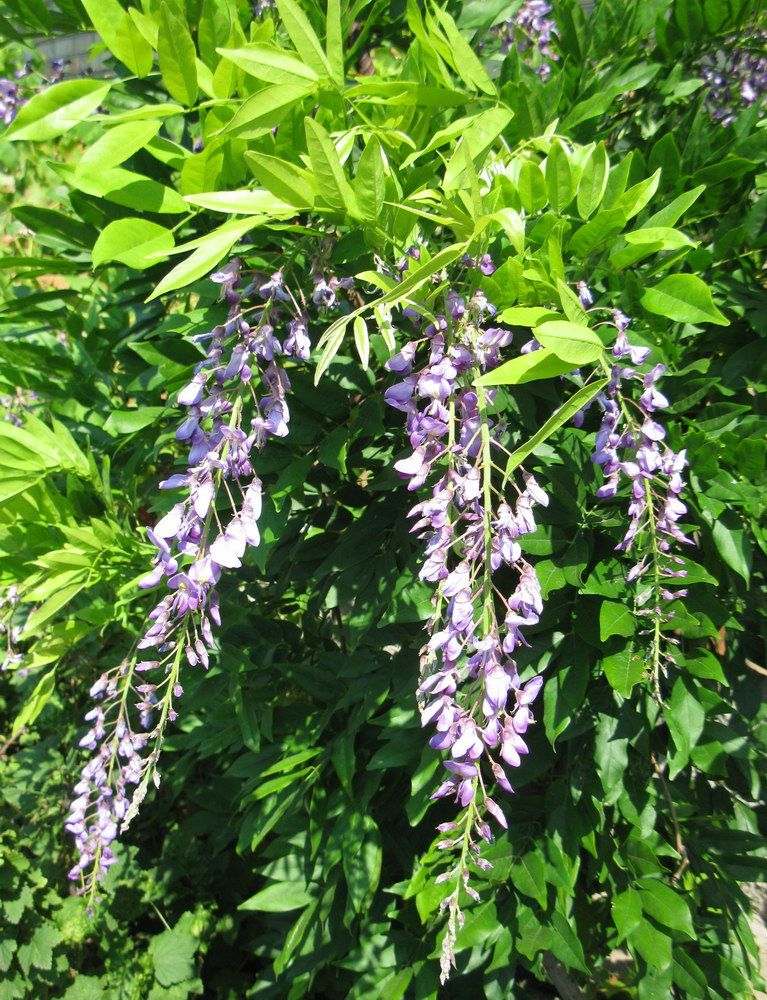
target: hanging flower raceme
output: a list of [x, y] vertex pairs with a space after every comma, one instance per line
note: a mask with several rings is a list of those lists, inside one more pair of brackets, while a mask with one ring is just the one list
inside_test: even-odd
[[650, 353], [650, 348], [632, 345], [626, 336], [631, 320], [618, 310], [612, 310], [612, 323], [619, 333], [610, 351], [615, 362], [609, 368], [609, 383], [595, 398], [603, 411], [591, 461], [602, 469], [606, 479], [596, 492], [600, 499], [614, 498], [622, 491], [629, 491], [628, 526], [616, 549], [634, 555], [635, 561], [627, 573], [627, 581], [643, 581], [636, 599], [637, 614], [653, 621], [645, 633], [651, 636], [647, 656], [649, 671], [654, 687], [658, 691], [659, 671], [674, 662], [672, 647], [678, 642], [674, 637], [663, 633], [662, 626], [673, 618], [673, 610], [665, 607], [671, 601], [686, 596], [686, 589], [674, 589], [677, 581], [685, 576], [684, 562], [674, 551], [677, 546], [694, 544], [678, 525], [688, 510], [681, 498], [684, 487], [684, 470], [687, 464], [685, 451], [676, 452], [666, 444], [666, 431], [657, 414], [669, 406], [669, 401], [657, 386], [666, 369], [663, 363], [641, 372]]
[[[186, 412], [175, 437], [189, 448], [188, 469], [161, 482], [160, 489], [182, 492], [180, 498], [146, 534], [156, 550], [151, 571], [138, 585], [145, 589], [165, 583], [165, 592], [151, 612], [135, 657], [101, 676], [90, 689], [95, 704], [85, 717], [91, 727], [79, 744], [93, 752], [78, 781], [66, 828], [74, 835], [79, 857], [69, 874], [89, 892], [115, 859], [111, 845], [138, 810], [150, 781], [160, 783], [156, 765], [167, 722], [176, 719], [176, 704], [182, 693], [181, 677], [184, 666], [207, 668], [214, 644], [213, 627], [221, 624], [220, 604], [216, 586], [223, 572], [239, 567], [248, 546], [258, 546], [263, 486], [250, 461], [271, 437], [285, 437], [289, 423], [289, 377], [279, 361], [283, 357], [308, 358], [311, 347], [307, 331], [308, 319], [285, 285], [281, 272], [255, 280], [239, 291], [241, 262], [236, 258], [211, 278], [221, 285], [229, 313], [225, 323], [194, 339], [207, 345], [207, 352], [176, 399]], [[254, 294], [261, 303], [244, 309], [243, 300]], [[137, 710], [141, 728], [133, 726], [130, 719]], [[151, 742], [152, 750], [142, 758], [141, 751]]]
[[[457, 821], [441, 825], [440, 831], [451, 835], [438, 846], [460, 852], [460, 861], [437, 880], [455, 884], [442, 905], [448, 912], [448, 926], [443, 946], [442, 975], [444, 982], [454, 961], [453, 947], [463, 918], [458, 895], [460, 885], [476, 899], [470, 880], [472, 866], [485, 870], [490, 864], [480, 856], [479, 841], [493, 842], [488, 815], [506, 828], [506, 815], [490, 793], [496, 785], [504, 792], [513, 792], [506, 769], [517, 767], [528, 750], [525, 737], [533, 718], [531, 707], [543, 683], [539, 675], [522, 684], [512, 655], [520, 645], [529, 646], [525, 630], [538, 623], [542, 610], [541, 592], [534, 568], [523, 558], [523, 536], [536, 530], [533, 507], [549, 500], [532, 475], [524, 473], [524, 487], [511, 502], [495, 484], [493, 454], [502, 448], [503, 423], [492, 413], [495, 391], [478, 384], [478, 377], [499, 364], [501, 350], [511, 343], [512, 333], [489, 325], [496, 310], [478, 290], [467, 301], [453, 289], [445, 295], [444, 310], [424, 326], [421, 339], [408, 342], [386, 366], [401, 379], [386, 390], [386, 402], [404, 413], [412, 453], [394, 464], [412, 492], [430, 484], [429, 496], [412, 507], [413, 531], [425, 540], [420, 578], [434, 584], [434, 613], [427, 625], [429, 636], [421, 652], [421, 678], [418, 690], [422, 724], [433, 729], [430, 746], [447, 754], [442, 762], [448, 774], [431, 798], [453, 797], [462, 810]], [[498, 581], [517, 580], [503, 590]], [[493, 263], [482, 257], [485, 268]]]

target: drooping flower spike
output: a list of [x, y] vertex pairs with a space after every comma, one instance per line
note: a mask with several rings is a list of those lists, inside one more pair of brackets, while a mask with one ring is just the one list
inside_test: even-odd
[[[508, 794], [513, 791], [506, 769], [519, 766], [528, 749], [525, 735], [534, 718], [530, 707], [542, 687], [542, 677], [534, 677], [522, 685], [512, 654], [521, 645], [530, 645], [524, 632], [539, 621], [543, 606], [536, 572], [523, 555], [523, 537], [536, 529], [533, 506], [548, 504], [548, 497], [532, 475], [524, 473], [524, 485], [512, 503], [495, 484], [493, 456], [502, 446], [503, 423], [491, 412], [495, 393], [475, 381], [501, 361], [501, 351], [512, 342], [511, 331], [489, 326], [496, 311], [480, 290], [466, 298], [453, 288], [444, 296], [444, 310], [423, 326], [420, 340], [408, 342], [386, 365], [400, 379], [385, 391], [388, 404], [404, 413], [412, 452], [393, 466], [412, 492], [429, 485], [428, 496], [411, 508], [412, 531], [424, 540], [424, 559], [418, 576], [434, 585], [433, 614], [427, 625], [428, 637], [421, 651], [421, 678], [418, 691], [422, 725], [434, 728], [429, 745], [446, 754], [442, 762], [447, 774], [431, 798], [453, 798], [462, 810], [457, 822], [440, 826], [441, 832], [458, 831], [457, 835], [439, 842], [439, 848], [460, 852], [459, 862], [437, 880], [454, 883], [442, 906], [449, 911], [442, 961], [443, 982], [454, 963], [453, 947], [464, 916], [459, 905], [459, 888], [476, 897], [470, 884], [471, 866], [484, 869], [490, 866], [481, 856], [478, 841], [493, 842], [488, 816], [506, 828], [504, 811], [489, 793], [495, 785]], [[512, 592], [502, 590], [497, 581], [510, 573], [517, 574]], [[486, 269], [493, 261], [482, 258]]]
[[[272, 437], [285, 437], [289, 427], [289, 377], [281, 362], [282, 358], [306, 359], [311, 351], [307, 318], [287, 289], [281, 271], [241, 287], [241, 261], [236, 258], [210, 278], [220, 285], [229, 310], [225, 323], [193, 339], [208, 347], [176, 401], [187, 412], [175, 435], [189, 450], [187, 472], [173, 474], [159, 484], [161, 489], [183, 491], [179, 500], [146, 534], [156, 551], [151, 571], [138, 586], [149, 589], [165, 583], [165, 592], [149, 615], [147, 625], [137, 644], [137, 656], [101, 676], [90, 689], [95, 705], [85, 716], [91, 727], [79, 743], [94, 754], [81, 772], [66, 827], [74, 836], [79, 856], [69, 876], [81, 882], [81, 891], [93, 893], [97, 882], [115, 860], [111, 844], [137, 811], [151, 781], [160, 782], [156, 766], [167, 722], [175, 720], [184, 666], [207, 668], [214, 645], [213, 627], [221, 624], [220, 601], [216, 586], [223, 572], [240, 567], [247, 547], [260, 544], [258, 523], [262, 504], [262, 484], [251, 461]], [[249, 296], [255, 296], [259, 305], [243, 306]], [[277, 328], [285, 329], [284, 340], [277, 339]], [[151, 743], [153, 748], [143, 758], [141, 752]], [[137, 713], [140, 729], [132, 723]]]

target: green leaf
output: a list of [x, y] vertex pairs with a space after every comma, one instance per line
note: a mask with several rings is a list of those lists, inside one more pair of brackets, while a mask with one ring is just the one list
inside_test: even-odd
[[[275, 218], [293, 217], [297, 213], [293, 202], [287, 203], [279, 199], [270, 190], [244, 190], [209, 192], [184, 196], [184, 202], [212, 211], [228, 214], [251, 215], [262, 215]], [[245, 156], [247, 162], [249, 157], [260, 155], [246, 151]], [[277, 158], [267, 157], [271, 160]]]
[[248, 98], [222, 130], [223, 134], [235, 136], [243, 139], [256, 138], [267, 133], [274, 127], [283, 123], [291, 111], [316, 89], [312, 82], [294, 84], [282, 84], [266, 87]]
[[353, 195], [335, 146], [326, 130], [315, 119], [307, 117], [305, 123], [307, 146], [316, 184], [321, 197], [331, 209], [348, 212], [354, 215], [356, 208], [353, 203]]
[[645, 670], [645, 664], [641, 656], [632, 652], [630, 647], [617, 653], [604, 657], [600, 663], [610, 686], [624, 698], [629, 697], [634, 686], [641, 681]]
[[385, 197], [385, 184], [384, 161], [380, 143], [376, 136], [371, 136], [368, 140], [358, 162], [353, 187], [356, 200], [362, 219], [372, 224], [376, 223], [380, 217]]
[[344, 40], [343, 33], [340, 0], [328, 0], [327, 4], [326, 25], [326, 47], [327, 61], [330, 68], [333, 82], [339, 87], [343, 87], [345, 80]]
[[173, 12], [167, 3], [160, 3], [160, 23], [158, 41], [158, 56], [161, 75], [169, 94], [187, 108], [196, 104], [198, 89], [195, 46], [186, 23]]
[[504, 310], [496, 317], [498, 321], [512, 326], [535, 327], [548, 320], [563, 319], [562, 315], [556, 311], [540, 307], [511, 307]]
[[307, 171], [293, 164], [272, 156], [252, 151], [246, 151], [245, 160], [258, 181], [272, 194], [284, 202], [297, 208], [310, 208], [314, 205], [317, 189], [313, 176]]
[[274, 962], [274, 971], [276, 976], [280, 976], [285, 970], [292, 955], [301, 944], [304, 939], [308, 929], [312, 922], [319, 903], [319, 899], [311, 901], [301, 914], [286, 936], [284, 945], [279, 955]]
[[678, 322], [697, 324], [707, 322], [728, 327], [729, 321], [714, 305], [709, 287], [697, 275], [687, 274], [673, 274], [667, 276], [656, 286], [646, 289], [640, 300], [645, 309], [650, 312]]
[[326, 77], [333, 78], [333, 73], [321, 44], [306, 15], [295, 0], [277, 0], [277, 8], [283, 24], [301, 59], [320, 77]]
[[198, 947], [198, 940], [190, 933], [174, 928], [153, 937], [149, 943], [149, 952], [153, 960], [155, 977], [161, 985], [167, 987], [192, 979], [196, 972], [194, 957]]
[[165, 186], [145, 176], [119, 167], [86, 174], [66, 164], [49, 161], [50, 165], [65, 181], [69, 186], [99, 198], [104, 198], [117, 204], [144, 212], [155, 212], [161, 214], [180, 214], [188, 212], [188, 207], [179, 194], [173, 189]]
[[692, 190], [684, 193], [673, 200], [670, 204], [647, 219], [644, 225], [649, 228], [656, 226], [662, 227], [673, 226], [698, 199], [705, 189], [705, 185], [700, 185]]
[[[672, 941], [670, 936], [661, 932], [647, 920], [643, 920], [631, 931], [627, 942], [632, 949], [636, 950], [643, 959], [652, 969], [659, 970], [667, 969], [671, 965], [672, 947]], [[669, 992], [664, 992], [662, 996], [667, 997]]]
[[85, 586], [86, 581], [84, 577], [74, 582], [67, 584], [58, 590], [30, 615], [25, 625], [25, 633], [33, 634], [41, 630], [44, 625], [79, 593]]
[[743, 524], [730, 512], [726, 512], [726, 516], [718, 518], [714, 523], [712, 529], [712, 537], [717, 550], [723, 561], [742, 577], [748, 585], [750, 580], [753, 557], [751, 543]]
[[521, 355], [506, 362], [496, 369], [483, 375], [478, 381], [479, 385], [486, 386], [509, 385], [523, 384], [532, 381], [551, 378], [571, 372], [575, 366], [570, 362], [563, 361], [551, 350], [545, 348]]
[[669, 759], [669, 778], [673, 779], [687, 764], [691, 751], [696, 745], [703, 731], [706, 713], [697, 692], [697, 688], [694, 681], [685, 674], [676, 678], [668, 705], [663, 707], [663, 715], [673, 739], [677, 752]]
[[313, 897], [306, 887], [304, 882], [296, 881], [292, 882], [276, 882], [269, 885], [239, 905], [237, 909], [243, 911], [254, 911], [270, 913], [281, 913], [305, 907], [313, 902]]
[[626, 223], [626, 216], [619, 210], [611, 209], [599, 213], [595, 218], [588, 222], [573, 234], [570, 240], [569, 247], [574, 254], [584, 257], [605, 244], [621, 231]]
[[650, 200], [656, 191], [660, 181], [660, 172], [658, 168], [652, 176], [636, 184], [622, 194], [610, 208], [615, 211], [622, 211], [628, 221], [641, 211]]
[[10, 738], [15, 739], [24, 728], [32, 725], [45, 707], [55, 690], [55, 679], [56, 669], [54, 668], [40, 678], [32, 693], [24, 704], [14, 720], [12, 725]]
[[77, 170], [85, 174], [118, 166], [144, 147], [158, 133], [161, 123], [158, 119], [148, 121], [125, 122], [107, 130], [94, 144], [86, 149], [77, 166]]
[[494, 98], [498, 93], [483, 64], [474, 51], [458, 30], [453, 20], [445, 10], [434, 4], [432, 8], [433, 14], [444, 30], [458, 74], [466, 85]]
[[[547, 439], [595, 396], [607, 383], [607, 379], [603, 378], [581, 388], [557, 410], [546, 421], [525, 444], [515, 449], [508, 459], [504, 476], [504, 483], [515, 469], [524, 462], [528, 455]], [[530, 354], [535, 355], [543, 352], [535, 351]], [[508, 383], [486, 383], [490, 384], [510, 384]], [[523, 355], [522, 359], [532, 355]], [[480, 383], [484, 384], [481, 378]]]
[[624, 789], [624, 778], [628, 760], [628, 738], [616, 736], [619, 720], [612, 716], [600, 714], [597, 721], [594, 757], [605, 794], [604, 803], [610, 806], [617, 801]]
[[343, 854], [342, 858], [344, 874], [348, 888], [350, 901], [355, 912], [361, 912], [371, 902], [379, 883], [382, 865], [382, 851], [380, 833], [374, 820], [368, 815], [362, 815], [355, 810], [344, 825]]
[[161, 295], [188, 285], [211, 272], [229, 252], [242, 236], [256, 225], [256, 220], [252, 217], [244, 220], [233, 220], [207, 236], [198, 248], [187, 258], [170, 271], [160, 282], [146, 301], [148, 302]]
[[656, 879], [643, 879], [640, 884], [639, 897], [643, 911], [651, 916], [663, 925], [686, 935], [692, 940], [696, 940], [696, 934], [693, 927], [689, 903], [682, 893]]
[[[174, 240], [172, 232], [160, 225], [141, 218], [127, 218], [113, 221], [102, 231], [93, 247], [92, 256], [93, 266], [97, 267], [107, 261], [117, 261], [137, 270], [141, 270], [151, 266], [159, 259], [156, 255], [167, 249], [173, 248]], [[154, 259], [146, 259], [149, 254], [155, 254]]]
[[363, 369], [367, 370], [369, 359], [370, 344], [367, 325], [365, 321], [360, 315], [354, 318], [353, 327], [353, 332], [355, 343]]
[[629, 937], [642, 921], [642, 911], [639, 893], [631, 888], [613, 897], [611, 913], [613, 921], [619, 935], [619, 943]]
[[219, 48], [215, 51], [249, 75], [269, 83], [286, 84], [298, 84], [304, 85], [306, 81], [314, 85], [318, 79], [317, 73], [300, 59], [295, 54], [275, 46], [261, 43], [252, 43], [237, 49]]
[[590, 328], [567, 321], [552, 320], [534, 328], [534, 335], [542, 346], [551, 350], [560, 358], [577, 366], [595, 361], [600, 357], [604, 349], [601, 340]]
[[534, 850], [526, 853], [517, 860], [513, 865], [509, 876], [512, 884], [521, 892], [537, 901], [543, 910], [547, 906], [547, 885], [544, 860], [538, 851]]
[[566, 918], [559, 910], [555, 910], [551, 917], [551, 932], [550, 949], [557, 958], [568, 968], [573, 968], [583, 972], [588, 972], [585, 962], [582, 944]]
[[115, 435], [131, 434], [153, 424], [167, 412], [164, 407], [142, 407], [134, 410], [118, 410], [112, 411], [106, 421], [103, 429], [108, 433]]
[[602, 642], [614, 635], [630, 637], [635, 633], [636, 620], [630, 608], [620, 602], [604, 600], [601, 605], [599, 615], [600, 637]]
[[546, 180], [543, 173], [537, 164], [529, 160], [525, 160], [521, 165], [518, 183], [518, 192], [523, 208], [529, 213], [535, 213], [547, 203], [547, 189]]
[[604, 194], [607, 182], [608, 166], [608, 158], [605, 145], [602, 140], [594, 149], [588, 159], [578, 186], [576, 203], [579, 216], [584, 220], [589, 218], [599, 205]]
[[152, 47], [142, 36], [127, 13], [117, 0], [82, 0], [83, 5], [93, 26], [111, 52], [135, 74], [143, 78], [151, 69], [153, 64]]
[[86, 119], [102, 104], [110, 90], [111, 84], [93, 79], [76, 79], [55, 84], [34, 96], [20, 108], [16, 117], [0, 138], [11, 141], [23, 140], [40, 141], [54, 138], [68, 131], [80, 122]]
[[546, 161], [545, 176], [549, 202], [555, 212], [562, 213], [572, 199], [573, 193], [573, 180], [567, 153], [559, 140], [554, 139]]
[[677, 249], [684, 246], [696, 246], [697, 243], [678, 230], [668, 227], [650, 227], [635, 230], [624, 234], [623, 238], [630, 244], [661, 243], [661, 249]]

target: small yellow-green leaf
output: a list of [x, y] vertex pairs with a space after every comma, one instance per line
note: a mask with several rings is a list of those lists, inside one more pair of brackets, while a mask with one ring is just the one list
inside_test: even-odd
[[[174, 247], [174, 238], [172, 232], [160, 225], [142, 218], [126, 218], [111, 222], [100, 234], [93, 248], [92, 254], [93, 266], [96, 267], [108, 261], [117, 261], [137, 270], [141, 270], [151, 266], [160, 258], [155, 255]], [[147, 255], [154, 255], [151, 259]]]

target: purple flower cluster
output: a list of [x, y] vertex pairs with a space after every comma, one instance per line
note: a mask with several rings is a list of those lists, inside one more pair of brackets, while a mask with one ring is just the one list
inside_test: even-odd
[[[487, 867], [472, 836], [493, 842], [485, 813], [507, 827], [503, 811], [487, 792], [492, 783], [507, 792], [513, 791], [504, 767], [517, 767], [528, 750], [524, 735], [534, 719], [530, 707], [543, 686], [539, 675], [522, 684], [512, 654], [520, 645], [529, 646], [524, 630], [538, 623], [543, 606], [535, 569], [523, 558], [521, 540], [536, 529], [533, 506], [547, 504], [549, 499], [531, 474], [524, 473], [524, 487], [511, 504], [493, 482], [492, 452], [502, 448], [503, 423], [489, 415], [495, 391], [476, 384], [477, 377], [500, 363], [500, 351], [511, 343], [512, 332], [487, 325], [496, 311], [480, 290], [466, 300], [453, 289], [446, 294], [444, 311], [423, 326], [422, 338], [408, 342], [386, 366], [401, 379], [385, 390], [387, 403], [404, 413], [412, 452], [393, 466], [413, 491], [430, 482], [429, 496], [416, 504], [408, 515], [416, 520], [411, 530], [425, 540], [425, 557], [418, 576], [435, 586], [434, 614], [428, 623], [429, 637], [421, 652], [422, 677], [418, 690], [422, 725], [435, 727], [429, 745], [447, 753], [443, 763], [448, 774], [431, 798], [453, 797], [466, 811], [463, 821], [440, 826], [443, 832], [463, 827], [460, 836], [439, 842], [441, 848], [463, 847], [461, 862], [438, 881], [454, 878], [470, 891], [468, 862]], [[443, 964], [443, 978], [449, 973], [456, 922], [461, 920], [457, 888], [444, 902], [449, 911], [446, 955]], [[504, 591], [496, 580], [508, 580], [510, 574], [517, 576], [513, 589]], [[416, 369], [416, 356], [420, 354], [426, 363]]]
[[0, 408], [4, 413], [3, 419], [19, 427], [23, 426], [25, 412], [32, 410], [38, 399], [37, 395], [31, 391], [25, 391], [17, 387], [14, 393], [0, 396]]
[[[599, 498], [615, 497], [624, 481], [631, 485], [630, 519], [627, 531], [617, 548], [629, 552], [642, 531], [649, 528], [661, 554], [668, 554], [675, 543], [693, 544], [676, 523], [688, 510], [680, 498], [684, 485], [682, 473], [687, 463], [685, 451], [675, 452], [665, 444], [666, 430], [656, 418], [656, 411], [667, 408], [669, 402], [656, 385], [667, 369], [659, 363], [643, 374], [637, 371], [650, 354], [649, 348], [631, 346], [625, 332], [631, 320], [615, 309], [612, 318], [619, 333], [611, 351], [616, 361], [606, 390], [597, 397], [603, 411], [602, 421], [597, 436], [592, 461], [602, 468], [607, 481], [596, 491]], [[626, 392], [625, 382], [641, 382], [642, 392], [630, 410], [625, 402]], [[636, 579], [647, 571], [646, 556], [629, 573], [630, 579]]]
[[515, 16], [494, 27], [493, 31], [500, 37], [502, 53], [508, 52], [515, 44], [518, 52], [525, 52], [531, 49], [537, 49], [543, 60], [535, 70], [545, 81], [551, 73], [551, 62], [559, 61], [559, 55], [552, 46], [552, 37], [557, 35], [556, 21], [549, 17], [553, 10], [552, 5], [544, 0], [525, 0]]
[[713, 120], [718, 121], [725, 127], [735, 120], [739, 111], [762, 101], [767, 93], [767, 58], [765, 54], [767, 43], [767, 31], [753, 29], [743, 36], [733, 36], [724, 40], [721, 51], [705, 56], [698, 69], [707, 89], [706, 99]]
[[[94, 753], [80, 775], [66, 828], [74, 835], [80, 855], [69, 876], [83, 880], [88, 891], [115, 860], [110, 845], [136, 812], [150, 780], [159, 783], [156, 767], [166, 722], [176, 720], [174, 701], [182, 695], [181, 664], [207, 667], [214, 644], [212, 626], [221, 622], [217, 583], [224, 569], [239, 568], [247, 546], [258, 546], [262, 485], [250, 461], [270, 438], [288, 434], [288, 375], [279, 362], [280, 357], [308, 358], [311, 348], [305, 315], [286, 286], [281, 272], [258, 277], [241, 290], [241, 261], [236, 258], [211, 278], [220, 285], [229, 310], [226, 322], [193, 339], [207, 345], [207, 352], [176, 399], [187, 412], [175, 435], [189, 450], [187, 472], [172, 475], [159, 484], [162, 489], [183, 489], [185, 495], [146, 533], [155, 550], [152, 571], [138, 584], [145, 589], [166, 582], [167, 590], [148, 617], [148, 624], [136, 647], [146, 660], [132, 660], [102, 675], [90, 690], [96, 704], [85, 717], [91, 727], [79, 744]], [[137, 710], [143, 732], [132, 731], [129, 710]], [[244, 309], [243, 300], [252, 294], [262, 302]], [[139, 753], [151, 739], [154, 748], [143, 760]], [[125, 788], [138, 785], [130, 805]], [[278, 341], [275, 330], [278, 323], [285, 333]], [[143, 682], [145, 672], [156, 679]]]
[[0, 120], [5, 126], [10, 125], [15, 118], [19, 107], [24, 101], [20, 94], [19, 85], [12, 80], [5, 78], [0, 78]]

